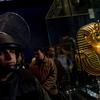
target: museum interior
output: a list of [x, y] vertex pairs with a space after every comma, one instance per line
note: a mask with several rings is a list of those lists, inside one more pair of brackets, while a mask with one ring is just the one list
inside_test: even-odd
[[[64, 100], [99, 100], [100, 88], [100, 80], [99, 75], [100, 77], [99, 61], [100, 63], [99, 53], [100, 49], [99, 48], [99, 31], [100, 25], [99, 27], [100, 11], [100, 1], [98, 0], [54, 0], [46, 16], [47, 26], [49, 37], [49, 44], [51, 45], [55, 45], [57, 42], [60, 46], [61, 45], [67, 50], [72, 52], [74, 56], [73, 55], [74, 60], [73, 61], [74, 65], [71, 74], [69, 73], [69, 77], [68, 80], [69, 84], [66, 84], [65, 95], [67, 98]], [[97, 30], [95, 26], [97, 22], [97, 26], [98, 28]], [[69, 72], [70, 72], [70, 68], [69, 67]]]
[[[21, 20], [16, 18], [14, 23], [10, 23], [12, 24], [20, 30], [24, 30], [25, 31], [21, 33], [17, 32], [13, 35], [17, 38], [20, 38], [20, 41], [28, 48], [24, 50], [25, 55], [25, 59], [28, 63], [29, 62], [33, 55], [33, 48], [47, 48], [51, 46], [52, 47], [61, 47], [70, 54], [72, 62], [72, 66], [68, 66], [66, 75], [67, 77], [64, 86], [60, 86], [60, 91], [64, 98], [64, 100], [100, 100], [100, 54], [100, 22], [100, 0], [44, 0], [13, 0], [0, 0], [0, 20], [1, 18], [2, 20], [5, 15], [5, 12], [9, 12], [6, 17], [6, 21], [10, 22], [10, 18], [9, 13], [11, 12], [13, 17], [16, 13], [22, 16], [26, 21], [25, 23], [21, 23]], [[7, 29], [0, 26], [2, 30], [5, 29], [10, 32], [10, 27], [9, 29], [10, 24], [7, 24]], [[27, 24], [28, 28], [24, 29], [25, 27], [23, 28], [24, 24]], [[20, 23], [16, 23], [16, 20], [20, 21], [18, 22]], [[1, 19], [0, 21], [0, 23], [3, 23]]]

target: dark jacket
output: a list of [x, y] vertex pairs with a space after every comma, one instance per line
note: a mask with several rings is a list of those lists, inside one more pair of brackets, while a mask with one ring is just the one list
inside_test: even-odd
[[39, 82], [36, 78], [36, 77], [33, 76], [29, 71], [24, 69], [19, 69], [21, 70], [18, 70], [12, 73], [12, 74], [7, 81], [0, 81], [0, 100], [51, 100], [46, 92], [47, 91], [44, 91]]

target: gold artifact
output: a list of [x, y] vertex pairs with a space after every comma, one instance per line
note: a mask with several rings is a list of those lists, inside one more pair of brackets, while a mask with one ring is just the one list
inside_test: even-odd
[[82, 66], [83, 70], [84, 70], [90, 74], [97, 76], [100, 76], [100, 23], [98, 20], [97, 22], [93, 22], [86, 25], [80, 28], [78, 32], [77, 31], [76, 39], [76, 43], [77, 43], [76, 47], [76, 51], [75, 60], [76, 60], [78, 65]]

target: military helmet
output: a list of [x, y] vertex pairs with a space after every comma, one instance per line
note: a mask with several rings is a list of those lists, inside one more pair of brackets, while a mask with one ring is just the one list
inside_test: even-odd
[[10, 35], [4, 32], [0, 32], [0, 49], [7, 48], [13, 48], [18, 50], [22, 50], [22, 45], [15, 39]]

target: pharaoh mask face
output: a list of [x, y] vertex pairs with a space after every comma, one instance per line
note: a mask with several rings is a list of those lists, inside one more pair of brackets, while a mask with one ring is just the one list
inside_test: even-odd
[[85, 36], [85, 41], [86, 39], [87, 43], [89, 43], [98, 54], [100, 54], [100, 23], [98, 22], [96, 23], [92, 26], [90, 27], [91, 29], [91, 31], [89, 35], [87, 36]]

